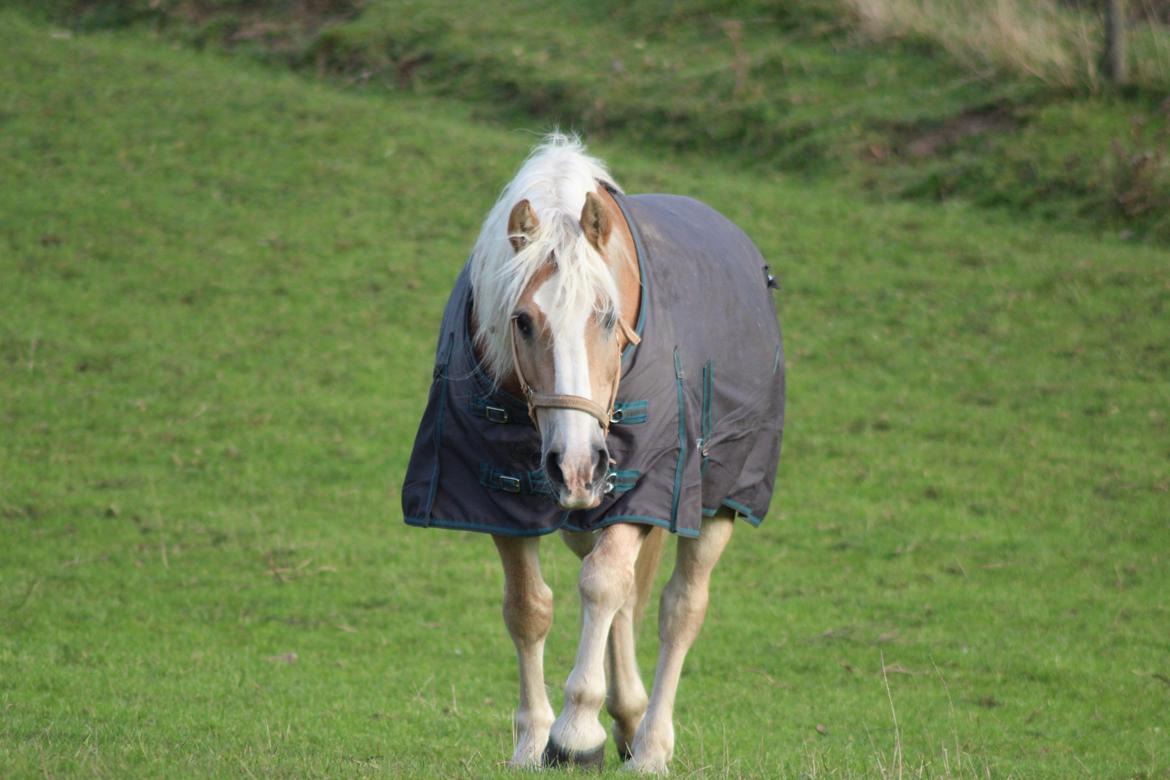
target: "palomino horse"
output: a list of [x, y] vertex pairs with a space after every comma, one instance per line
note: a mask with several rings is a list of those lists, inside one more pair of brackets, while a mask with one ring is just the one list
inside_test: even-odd
[[[585, 155], [579, 141], [554, 134], [533, 152], [488, 215], [448, 304], [440, 332], [433, 382], [402, 490], [407, 524], [492, 533], [505, 572], [504, 620], [518, 653], [520, 685], [512, 766], [524, 767], [570, 763], [601, 767], [607, 735], [598, 718], [603, 702], [611, 715], [619, 755], [636, 771], [665, 772], [674, 749], [673, 710], [683, 661], [705, 618], [710, 573], [728, 542], [736, 516], [758, 525], [770, 502], [783, 429], [784, 361], [768, 271], [757, 249], [735, 225], [698, 201], [667, 195], [624, 196], [600, 162]], [[552, 593], [542, 579], [538, 556], [539, 536], [558, 530], [580, 558], [581, 636], [574, 666], [565, 686], [563, 710], [555, 717], [544, 686], [543, 647], [552, 622]], [[652, 694], [648, 698], [634, 656], [635, 627], [648, 597], [666, 533], [678, 536], [677, 564], [662, 594], [659, 616], [660, 647]]]

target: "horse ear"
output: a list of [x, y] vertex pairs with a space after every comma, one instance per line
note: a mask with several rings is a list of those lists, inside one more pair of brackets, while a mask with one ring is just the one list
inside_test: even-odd
[[507, 225], [509, 241], [517, 252], [524, 248], [535, 236], [539, 221], [528, 199], [523, 199], [514, 206], [510, 214]]
[[586, 196], [585, 204], [580, 219], [580, 224], [587, 239], [599, 252], [608, 240], [612, 230], [612, 223], [608, 209], [600, 197], [590, 191]]

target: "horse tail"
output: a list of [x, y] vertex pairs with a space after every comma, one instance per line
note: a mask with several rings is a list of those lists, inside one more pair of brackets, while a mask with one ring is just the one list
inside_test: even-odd
[[667, 536], [666, 530], [659, 527], [652, 527], [643, 541], [635, 565], [635, 581], [634, 585], [636, 598], [634, 608], [634, 626], [640, 625], [642, 617], [651, 594], [658, 566]]

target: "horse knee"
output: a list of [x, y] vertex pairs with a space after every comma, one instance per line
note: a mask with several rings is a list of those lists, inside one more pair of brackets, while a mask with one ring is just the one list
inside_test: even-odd
[[708, 581], [693, 581], [672, 577], [663, 592], [660, 604], [659, 632], [661, 641], [677, 641], [689, 646], [698, 635], [706, 614], [709, 598]]
[[508, 592], [505, 597], [503, 612], [505, 624], [516, 643], [529, 644], [543, 640], [548, 634], [551, 627], [553, 612], [553, 595], [551, 590], [545, 583], [540, 583], [539, 587], [513, 592]]
[[599, 562], [592, 555], [586, 558], [581, 570], [579, 588], [583, 608], [589, 608], [615, 614], [626, 602], [634, 582], [634, 567], [632, 561], [627, 565], [615, 565], [611, 562]]

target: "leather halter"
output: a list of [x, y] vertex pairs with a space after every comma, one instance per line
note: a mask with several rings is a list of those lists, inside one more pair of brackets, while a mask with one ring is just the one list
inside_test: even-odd
[[[536, 410], [540, 408], [558, 408], [582, 411], [597, 419], [603, 430], [604, 434], [608, 434], [613, 415], [621, 375], [620, 356], [622, 347], [618, 346], [619, 366], [615, 374], [610, 390], [607, 406], [603, 407], [588, 397], [571, 394], [539, 393], [534, 390], [523, 375], [519, 358], [514, 328], [511, 334], [511, 342], [514, 371], [527, 404], [529, 419], [539, 433], [539, 426]], [[619, 318], [619, 327], [629, 343], [638, 344], [641, 340], [635, 331], [623, 320]]]

